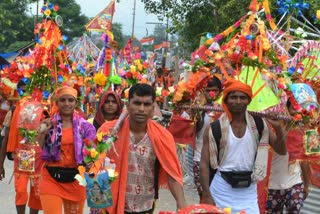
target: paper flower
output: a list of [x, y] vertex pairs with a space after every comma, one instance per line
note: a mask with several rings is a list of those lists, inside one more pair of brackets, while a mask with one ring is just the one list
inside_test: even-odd
[[88, 139], [84, 139], [83, 141], [85, 145], [85, 146], [82, 151], [84, 157], [84, 161], [86, 164], [98, 160], [99, 156], [99, 152], [96, 150], [95, 145], [92, 141]]
[[41, 13], [43, 13], [44, 17], [44, 19], [51, 19], [55, 22], [57, 20], [55, 20], [58, 15], [57, 12], [59, 9], [59, 7], [58, 6], [53, 4], [49, 2], [47, 2], [41, 9]]
[[297, 13], [298, 16], [301, 16], [303, 10], [309, 9], [310, 5], [309, 3], [306, 3], [302, 0], [278, 0], [277, 3], [277, 4], [279, 7], [278, 11], [280, 14], [284, 14], [287, 15], [290, 13]]
[[44, 15], [49, 16], [50, 16], [51, 12], [49, 9], [48, 9], [44, 11]]
[[103, 86], [105, 86], [107, 81], [107, 77], [103, 74], [102, 73], [98, 73], [94, 76], [93, 80], [94, 78], [94, 82], [98, 85]]
[[114, 143], [117, 139], [117, 136], [109, 133], [98, 132], [97, 135], [97, 152], [101, 153], [106, 152], [110, 150]]

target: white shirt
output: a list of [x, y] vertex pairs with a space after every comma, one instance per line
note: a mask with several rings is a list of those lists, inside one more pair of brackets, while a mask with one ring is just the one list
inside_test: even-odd
[[246, 130], [244, 136], [241, 138], [236, 137], [233, 132], [231, 126], [229, 126], [229, 132], [227, 149], [225, 152], [225, 158], [218, 168], [220, 172], [221, 171], [252, 171], [256, 153], [257, 149], [257, 145], [247, 125]]
[[269, 189], [287, 189], [299, 183], [302, 183], [301, 174], [301, 170], [300, 163], [296, 162], [289, 164], [289, 154], [284, 155], [280, 155], [275, 152], [273, 152], [271, 170], [269, 181]]

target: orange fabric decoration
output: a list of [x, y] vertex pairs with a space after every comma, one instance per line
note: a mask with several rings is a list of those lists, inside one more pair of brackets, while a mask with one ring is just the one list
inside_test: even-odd
[[59, 98], [64, 95], [72, 95], [76, 100], [77, 98], [77, 94], [78, 96], [77, 90], [76, 90], [73, 88], [68, 86], [65, 86], [61, 87], [56, 90], [56, 94], [57, 98]]
[[237, 80], [232, 79], [228, 79], [224, 84], [223, 95], [222, 107], [226, 113], [231, 123], [232, 119], [232, 116], [227, 106], [226, 105], [226, 99], [227, 95], [231, 92], [238, 91], [240, 91], [247, 94], [250, 98], [251, 100], [252, 96], [252, 88], [248, 85]]
[[19, 132], [18, 126], [18, 122], [20, 110], [21, 107], [20, 106], [21, 101], [20, 101], [16, 104], [16, 108], [14, 111], [12, 116], [10, 128], [8, 140], [7, 145], [7, 152], [15, 152], [16, 148], [18, 148], [20, 144], [18, 143], [23, 139], [21, 136]]
[[[183, 182], [182, 172], [176, 151], [176, 146], [172, 135], [160, 125], [148, 119], [147, 126], [147, 132], [153, 146], [153, 148], [160, 163], [159, 180], [159, 187], [168, 187], [168, 174], [182, 186]], [[107, 156], [115, 161], [116, 167], [116, 171], [119, 172], [119, 176], [111, 185], [113, 203], [112, 207], [108, 208], [109, 213], [120, 214], [124, 213], [126, 189], [128, 166], [128, 159], [130, 139], [129, 130], [129, 119], [126, 117], [118, 134], [119, 138], [115, 143], [115, 149], [119, 156], [111, 149]], [[114, 127], [116, 120], [114, 120], [103, 124], [97, 132], [109, 133], [110, 128]]]

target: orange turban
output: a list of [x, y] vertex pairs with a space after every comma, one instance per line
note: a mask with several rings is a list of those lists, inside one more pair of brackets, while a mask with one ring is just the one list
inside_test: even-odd
[[56, 91], [56, 97], [58, 98], [64, 95], [72, 95], [76, 100], [77, 98], [77, 94], [78, 94], [77, 90], [71, 87], [67, 86], [65, 86], [58, 88]]
[[248, 85], [237, 80], [232, 79], [228, 79], [224, 84], [223, 94], [222, 107], [226, 113], [231, 123], [232, 119], [232, 116], [228, 108], [225, 103], [227, 96], [230, 92], [239, 91], [240, 91], [246, 94], [250, 97], [251, 100], [252, 96], [252, 88]]

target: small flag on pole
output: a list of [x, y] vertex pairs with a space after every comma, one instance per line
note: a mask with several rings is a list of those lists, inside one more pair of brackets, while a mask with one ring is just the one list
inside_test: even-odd
[[163, 48], [163, 44], [161, 43], [162, 44], [154, 45], [154, 50], [156, 51], [157, 50], [161, 50], [159, 49]]
[[140, 41], [141, 45], [144, 47], [152, 47], [152, 46], [154, 42], [154, 37], [150, 37], [148, 38], [142, 38]]

